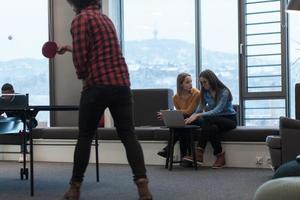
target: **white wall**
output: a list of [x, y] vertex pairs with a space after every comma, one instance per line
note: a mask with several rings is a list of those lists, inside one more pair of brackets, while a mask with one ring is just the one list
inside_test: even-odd
[[[256, 168], [270, 168], [270, 156], [266, 144], [263, 142], [223, 142], [222, 146], [226, 154], [226, 166], [229, 167]], [[34, 161], [51, 162], [73, 162], [73, 156], [76, 140], [53, 140], [42, 139], [38, 140], [34, 140]], [[100, 163], [124, 164], [128, 163], [123, 145], [119, 140], [113, 141], [104, 140], [106, 141], [100, 141], [99, 148], [99, 155]], [[143, 150], [146, 165], [165, 165], [165, 159], [157, 155], [158, 150], [162, 149], [166, 144], [166, 142], [160, 141], [141, 141], [141, 143]], [[204, 156], [204, 166], [212, 166], [216, 158], [213, 155], [213, 150], [210, 144], [209, 144], [206, 149]], [[15, 154], [5, 154], [0, 160], [18, 161], [19, 155]], [[3, 150], [10, 151], [18, 151], [20, 146], [6, 146]], [[174, 156], [175, 161], [179, 158], [179, 145], [176, 145]], [[91, 151], [91, 155], [90, 162], [95, 162], [95, 157], [94, 146]], [[57, 144], [58, 146], [49, 145], [51, 146], [44, 145], [49, 144]], [[68, 144], [72, 146], [63, 146], [60, 144]], [[260, 162], [257, 162], [259, 157]]]
[[[53, 93], [54, 105], [78, 105], [80, 100], [80, 94], [82, 86], [81, 81], [77, 79], [72, 61], [72, 57], [70, 53], [68, 53], [62, 56], [58, 55], [54, 58], [53, 77], [52, 76], [53, 85]], [[75, 14], [73, 11], [71, 6], [64, 0], [53, 0], [53, 11], [54, 41], [61, 45], [67, 44], [71, 45], [72, 41], [70, 33], [70, 26]], [[54, 126], [77, 126], [78, 120], [78, 112], [54, 112]], [[108, 0], [103, 0], [103, 8], [105, 14], [108, 10]]]

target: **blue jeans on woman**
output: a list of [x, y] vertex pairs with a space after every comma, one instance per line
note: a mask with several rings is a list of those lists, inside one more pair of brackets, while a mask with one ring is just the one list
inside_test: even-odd
[[205, 149], [206, 146], [208, 141], [210, 141], [212, 146], [214, 150], [214, 155], [217, 155], [222, 152], [221, 139], [221, 133], [224, 131], [228, 131], [232, 129], [236, 128], [237, 124], [236, 114], [231, 115], [210, 116], [205, 116], [199, 120], [195, 122], [195, 124], [201, 126], [202, 130], [200, 135], [198, 137], [198, 147]]

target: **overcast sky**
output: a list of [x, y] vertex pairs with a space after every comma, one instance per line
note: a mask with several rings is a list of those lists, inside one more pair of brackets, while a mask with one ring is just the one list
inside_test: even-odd
[[[48, 0], [10, 0], [8, 1], [1, 2], [0, 11], [0, 25], [1, 29], [0, 34], [0, 61], [5, 61], [16, 58], [24, 58], [28, 57], [33, 58], [42, 58], [41, 49], [44, 42], [48, 40]], [[7, 37], [12, 36], [11, 40]]]
[[[124, 18], [125, 26], [125, 40], [132, 40], [153, 39], [155, 30], [159, 39], [180, 39], [191, 43], [195, 43], [195, 0], [124, 0], [125, 12]], [[36, 58], [42, 58], [41, 52], [41, 48], [44, 42], [48, 40], [48, 0], [9, 0], [2, 3], [0, 7], [0, 24], [1, 28], [0, 35], [0, 61], [10, 60], [10, 59], [27, 57]], [[204, 48], [214, 50], [233, 53], [237, 53], [238, 39], [238, 31], [237, 0], [204, 0], [201, 5], [202, 17], [202, 44]], [[300, 48], [300, 40], [296, 37], [300, 27], [300, 15], [291, 17], [291, 29], [291, 42], [298, 41], [299, 45], [294, 46]], [[13, 37], [9, 41], [9, 36]]]
[[[125, 24], [124, 28], [125, 32], [125, 39], [130, 41], [135, 40], [150, 39], [154, 38], [154, 30], [158, 31], [156, 36], [160, 39], [180, 39], [191, 43], [195, 43], [195, 0], [142, 0], [124, 0], [124, 20]], [[201, 8], [202, 16], [202, 28], [201, 32], [203, 40], [202, 41], [202, 45], [207, 49], [216, 50], [234, 53], [237, 53], [238, 29], [237, 0], [206, 0], [202, 2]]]

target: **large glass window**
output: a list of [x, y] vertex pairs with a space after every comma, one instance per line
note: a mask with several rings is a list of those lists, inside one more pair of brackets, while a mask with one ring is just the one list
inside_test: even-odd
[[294, 14], [289, 14], [289, 54], [290, 56], [289, 61], [290, 61], [289, 65], [290, 73], [290, 98], [291, 116], [295, 118], [295, 84], [300, 82], [300, 15]]
[[[103, 4], [102, 2], [102, 9], [104, 12], [104, 13], [108, 12], [109, 19], [110, 18], [113, 22], [115, 27], [118, 34], [119, 43], [120, 42], [122, 42], [122, 24], [121, 20], [122, 6], [122, 0], [110, 0], [106, 2], [106, 4]], [[107, 4], [107, 6], [105, 5]], [[106, 7], [108, 6], [108, 8]]]
[[278, 0], [267, 1], [263, 0], [240, 0], [241, 18], [241, 46], [240, 50], [241, 54], [241, 86], [242, 90], [241, 97], [243, 116], [243, 121], [245, 125], [278, 125], [279, 117], [286, 115], [286, 60], [285, 51], [286, 47], [285, 38], [286, 32], [282, 25], [284, 19], [282, 1]]
[[[130, 71], [133, 88], [148, 88], [167, 87], [175, 89], [176, 75], [184, 71], [189, 72], [196, 78], [196, 67], [195, 60], [200, 61], [200, 70], [209, 69], [215, 72], [218, 76], [232, 91], [234, 104], [240, 104], [243, 125], [278, 125], [278, 117], [287, 115], [287, 88], [286, 81], [288, 77], [286, 71], [287, 67], [286, 48], [286, 31], [282, 24], [285, 19], [283, 12], [284, 6], [284, 0], [229, 0], [225, 1], [211, 0], [200, 0], [200, 23], [195, 24], [196, 12], [194, 0], [189, 0], [184, 2], [177, 0], [156, 0], [152, 1], [140, 0], [125, 0], [124, 5], [124, 51]], [[296, 25], [300, 20], [298, 16], [290, 19], [292, 25], [291, 32], [290, 74], [291, 94], [291, 108], [294, 108], [294, 84], [299, 81], [297, 66], [300, 66], [297, 35], [298, 25]], [[200, 38], [201, 50], [201, 55], [196, 55], [195, 29], [201, 32], [196, 38]]]
[[195, 71], [196, 71], [195, 60], [195, 0], [132, 0], [124, 0], [124, 34], [125, 48], [124, 50], [126, 59], [130, 72], [132, 88], [172, 88], [175, 92], [176, 84], [176, 78], [179, 72], [187, 72], [196, 78]]
[[247, 126], [267, 126], [278, 125], [279, 121], [278, 118], [281, 116], [285, 116], [285, 99], [265, 99], [263, 100], [246, 100], [244, 105], [245, 115], [244, 119]]
[[[1, 28], [0, 35], [0, 83], [1, 87], [5, 83], [12, 83], [17, 93], [29, 93], [29, 105], [49, 105], [49, 61], [43, 57], [41, 53], [41, 48], [44, 42], [48, 40], [48, 1], [27, 0], [27, 1], [10, 0], [3, 2], [0, 7], [0, 24]], [[37, 117], [40, 122], [48, 122], [49, 116], [47, 112], [41, 112]]]
[[[209, 69], [215, 72], [220, 79], [230, 88], [234, 99], [233, 100], [234, 104], [239, 104], [239, 85], [238, 54], [238, 4], [237, 0], [228, 0], [224, 1], [214, 0], [203, 0], [201, 3], [201, 32], [202, 54], [202, 58], [201, 69]], [[216, 17], [216, 13], [219, 17]]]

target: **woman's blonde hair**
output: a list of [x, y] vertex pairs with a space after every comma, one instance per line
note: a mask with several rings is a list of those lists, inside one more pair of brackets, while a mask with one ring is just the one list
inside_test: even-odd
[[182, 84], [186, 77], [191, 76], [190, 74], [184, 72], [179, 74], [178, 73], [177, 80], [177, 93], [180, 97], [182, 95], [183, 91]]

